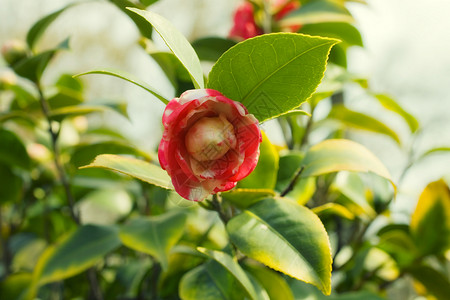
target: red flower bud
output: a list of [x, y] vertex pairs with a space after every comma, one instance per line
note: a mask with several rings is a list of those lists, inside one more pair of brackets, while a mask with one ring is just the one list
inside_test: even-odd
[[235, 39], [239, 39], [243, 40], [254, 37], [263, 33], [263, 32], [257, 25], [255, 21], [253, 12], [253, 8], [252, 4], [248, 2], [244, 2], [239, 6], [235, 12], [233, 21], [233, 26], [229, 34], [229, 37]]
[[165, 109], [162, 120], [164, 127], [163, 135], [158, 152], [159, 160], [162, 168], [166, 170], [171, 177], [174, 188], [184, 198], [195, 201], [201, 201], [209, 195], [222, 191], [227, 191], [234, 187], [238, 181], [250, 174], [256, 166], [259, 156], [259, 147], [261, 140], [261, 133], [256, 118], [240, 103], [227, 98], [217, 91], [209, 89], [188, 90], [179, 97], [171, 100]]

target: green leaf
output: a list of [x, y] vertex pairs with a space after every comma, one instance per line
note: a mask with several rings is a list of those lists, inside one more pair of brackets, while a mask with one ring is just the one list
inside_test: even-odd
[[331, 251], [327, 234], [319, 218], [308, 209], [293, 202], [279, 198], [268, 198], [256, 203], [228, 222], [227, 229], [231, 240], [241, 252], [249, 257], [261, 262], [270, 267], [300, 280], [314, 284], [327, 295], [331, 290]]
[[184, 231], [184, 226], [186, 222], [186, 214], [178, 211], [170, 211], [158, 216], [136, 218], [121, 227], [120, 234], [120, 238], [125, 246], [138, 251], [143, 252], [156, 257], [156, 258], [161, 264], [163, 270], [167, 270], [168, 266], [168, 257], [170, 249], [176, 244], [181, 237]]
[[198, 247], [197, 250], [218, 262], [220, 264], [231, 273], [234, 277], [241, 285], [251, 299], [259, 299], [259, 298], [250, 280], [244, 271], [237, 262], [231, 256], [226, 253], [209, 249]]
[[244, 41], [226, 51], [213, 67], [209, 75], [208, 88], [218, 90], [229, 98], [244, 104], [250, 112], [261, 122], [276, 117], [297, 107], [309, 98], [319, 84], [324, 74], [327, 57], [331, 47], [338, 41], [333, 39], [314, 37], [292, 33], [275, 33], [256, 37]]
[[275, 192], [271, 189], [255, 189], [235, 188], [230, 191], [221, 193], [223, 199], [232, 203], [240, 208], [245, 208], [267, 197], [275, 196]]
[[419, 266], [412, 266], [408, 271], [412, 276], [424, 286], [428, 293], [434, 296], [438, 300], [444, 300], [448, 299], [450, 288], [450, 283], [447, 276], [428, 266], [421, 265]]
[[342, 139], [333, 139], [329, 140], [326, 140], [310, 148], [302, 162], [304, 169], [301, 176], [303, 177], [323, 175], [329, 173], [341, 171], [368, 172], [374, 173], [390, 181], [395, 189], [396, 188], [387, 169], [376, 156], [363, 146], [353, 141]]
[[428, 150], [417, 158], [417, 162], [418, 161], [432, 154], [438, 153], [441, 152], [450, 152], [450, 147], [437, 147]]
[[362, 130], [383, 134], [391, 138], [399, 144], [401, 144], [400, 140], [396, 132], [389, 128], [385, 124], [374, 118], [365, 114], [353, 111], [348, 109], [342, 105], [338, 105], [333, 107], [328, 117], [339, 121], [343, 124], [349, 127]]
[[127, 8], [131, 11], [145, 18], [155, 29], [169, 48], [184, 66], [191, 76], [191, 77], [196, 88], [204, 88], [204, 84], [203, 71], [198, 57], [195, 51], [187, 40], [176, 28], [176, 27], [167, 20], [161, 16], [152, 12], [133, 8]]
[[173, 189], [170, 178], [163, 169], [153, 164], [141, 160], [108, 154], [103, 154], [96, 157], [94, 161], [90, 164], [80, 168], [103, 168], [119, 172], [133, 177], [148, 183], [167, 189]]
[[[50, 114], [50, 118], [58, 120], [61, 120], [67, 117], [72, 117], [89, 114], [92, 113], [100, 112], [104, 112], [112, 108], [112, 107], [105, 105], [104, 106], [98, 105], [79, 105], [75, 106], [69, 106], [63, 107], [56, 109], [51, 110]], [[113, 110], [117, 111], [118, 110], [113, 108]], [[117, 105], [116, 108], [120, 108]], [[122, 114], [124, 113], [122, 112], [118, 112]]]
[[131, 77], [133, 76], [122, 72], [115, 71], [101, 70], [94, 70], [92, 71], [91, 71], [75, 75], [74, 77], [77, 77], [89, 74], [99, 74], [108, 75], [120, 78], [136, 85], [140, 87], [149, 92], [156, 97], [162, 102], [166, 105], [169, 101], [160, 94], [157, 90], [145, 83], [137, 79]]
[[102, 257], [116, 248], [121, 244], [118, 235], [118, 231], [115, 227], [110, 227], [94, 225], [85, 225], [80, 227], [74, 232], [60, 240], [54, 245], [47, 248], [41, 256], [35, 269], [34, 275], [37, 280], [38, 285], [42, 285], [48, 283], [65, 279], [80, 273], [97, 263]]
[[342, 22], [327, 22], [325, 23], [307, 24], [301, 27], [301, 33], [302, 33], [314, 36], [319, 36], [339, 39], [347, 46], [363, 46], [363, 43], [360, 32], [352, 25], [348, 23]]
[[380, 102], [383, 107], [398, 114], [399, 115], [406, 121], [412, 133], [416, 132], [417, 131], [419, 127], [419, 123], [417, 119], [412, 115], [406, 111], [393, 99], [389, 96], [384, 94], [374, 94], [375, 98]]
[[344, 206], [336, 203], [326, 203], [326, 204], [319, 206], [313, 208], [312, 211], [316, 214], [323, 219], [324, 216], [331, 215], [336, 215], [344, 218], [349, 220], [353, 220], [355, 216], [354, 215], [351, 211]]
[[[0, 162], [0, 182], [2, 187], [0, 189], [0, 203], [11, 202], [15, 202], [21, 199], [23, 188], [24, 183], [22, 177], [16, 174], [7, 166]], [[0, 156], [1, 158], [1, 153]]]
[[238, 183], [238, 188], [265, 189], [273, 189], [276, 183], [278, 167], [279, 156], [277, 151], [274, 145], [270, 141], [264, 132], [262, 132], [262, 141], [260, 145], [260, 156], [257, 165], [250, 175], [245, 178]]
[[245, 295], [240, 286], [231, 273], [227, 271], [224, 267], [214, 260], [211, 260], [187, 272], [181, 279], [179, 287], [179, 295], [182, 300], [196, 300], [200, 299], [205, 300], [224, 300], [243, 299]]
[[236, 44], [236, 42], [232, 40], [218, 37], [208, 37], [202, 38], [197, 40], [192, 43], [192, 46], [195, 50], [198, 55], [200, 60], [212, 61], [213, 62], [217, 61], [223, 53]]
[[138, 8], [142, 8], [142, 6], [139, 6], [134, 2], [127, 0], [109, 0], [113, 3], [122, 11], [134, 22], [142, 36], [147, 37], [145, 38], [151, 39], [152, 37], [152, 31], [153, 27], [142, 17], [130, 11], [128, 8], [133, 7]]
[[27, 35], [26, 40], [30, 49], [33, 49], [35, 45], [38, 41], [47, 28], [57, 19], [57, 17], [67, 9], [77, 4], [78, 3], [72, 3], [68, 5], [59, 10], [52, 13], [46, 16], [35, 23], [28, 32]]
[[255, 277], [260, 283], [264, 288], [267, 292], [270, 299], [273, 300], [294, 300], [294, 298], [291, 290], [284, 279], [280, 275], [273, 271], [265, 267], [247, 263], [244, 267], [246, 271]]
[[71, 155], [71, 162], [75, 167], [79, 167], [90, 163], [97, 155], [104, 154], [128, 154], [142, 157], [146, 159], [151, 159], [150, 155], [144, 152], [137, 149], [128, 143], [116, 141], [108, 141], [104, 142], [85, 144], [78, 144]]
[[348, 10], [347, 10], [342, 2], [330, 0], [318, 0], [316, 1], [311, 1], [301, 6], [300, 9], [296, 10], [289, 14], [280, 21], [281, 26], [288, 26], [300, 24], [304, 25], [309, 24], [332, 22], [345, 22], [350, 23], [354, 22], [354, 19]]
[[442, 253], [450, 248], [450, 190], [443, 179], [430, 183], [421, 194], [415, 210], [412, 215], [411, 220], [411, 232], [421, 255], [438, 254]]
[[10, 166], [13, 166], [25, 169], [29, 169], [31, 165], [31, 161], [26, 149], [24, 145], [17, 135], [10, 131], [4, 129], [0, 129], [0, 162]]
[[15, 273], [3, 279], [0, 283], [0, 287], [1, 295], [3, 299], [9, 299], [20, 300], [25, 299], [25, 296], [32, 281], [32, 274], [28, 273]]

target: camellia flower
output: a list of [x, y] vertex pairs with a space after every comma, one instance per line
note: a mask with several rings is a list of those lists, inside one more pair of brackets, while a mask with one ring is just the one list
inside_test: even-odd
[[164, 130], [158, 153], [159, 160], [162, 168], [166, 170], [172, 179], [173, 185], [178, 194], [189, 200], [201, 201], [211, 194], [232, 189], [237, 183], [252, 172], [256, 165], [259, 157], [259, 147], [262, 138], [257, 119], [240, 103], [229, 99], [217, 91], [209, 89], [188, 90], [179, 97], [171, 100], [165, 109], [162, 119]]
[[[264, 33], [262, 28], [256, 24], [253, 6], [250, 2], [244, 2], [239, 5], [235, 12], [233, 20], [233, 26], [229, 34], [229, 38], [243, 40], [257, 36]], [[275, 22], [280, 21], [284, 16], [300, 7], [300, 2], [297, 0], [272, 0], [271, 5], [271, 9], [274, 13], [273, 18]], [[301, 27], [301, 25], [291, 25], [286, 29], [291, 32], [297, 32]]]

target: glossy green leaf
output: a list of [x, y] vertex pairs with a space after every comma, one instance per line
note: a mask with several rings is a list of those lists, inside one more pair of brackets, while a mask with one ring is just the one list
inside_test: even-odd
[[377, 133], [385, 135], [393, 139], [396, 143], [400, 144], [401, 143], [397, 133], [380, 121], [372, 117], [362, 113], [354, 111], [348, 109], [342, 105], [338, 105], [333, 107], [328, 117], [339, 121], [346, 126], [351, 128], [363, 130]]
[[146, 253], [155, 257], [161, 264], [163, 270], [167, 270], [168, 266], [168, 257], [170, 249], [176, 244], [181, 237], [184, 231], [184, 226], [186, 222], [186, 214], [178, 211], [171, 211], [158, 216], [134, 218], [120, 228], [120, 238], [125, 246], [138, 251]]
[[282, 276], [271, 270], [262, 266], [259, 266], [255, 264], [246, 264], [244, 267], [246, 271], [255, 277], [258, 282], [262, 285], [267, 292], [270, 299], [273, 300], [293, 300], [294, 298], [291, 290]]
[[108, 253], [115, 249], [121, 244], [118, 235], [118, 231], [115, 227], [110, 227], [94, 225], [85, 225], [80, 227], [74, 232], [60, 240], [55, 245], [51, 246], [45, 250], [37, 264], [34, 275], [39, 285], [61, 280], [76, 275], [92, 266]]
[[347, 46], [354, 45], [363, 47], [363, 43], [361, 35], [357, 28], [352, 25], [348, 23], [342, 22], [327, 22], [325, 23], [307, 24], [301, 27], [300, 33], [303, 33], [314, 36], [319, 36], [339, 39]]
[[185, 37], [167, 20], [161, 16], [152, 12], [133, 8], [127, 8], [131, 11], [145, 18], [155, 29], [165, 42], [169, 48], [185, 67], [191, 76], [191, 77], [196, 88], [204, 88], [204, 84], [203, 71], [198, 57], [195, 51]]
[[390, 181], [395, 189], [395, 186], [387, 169], [376, 156], [363, 146], [353, 141], [342, 139], [332, 139], [330, 140], [326, 140], [310, 148], [302, 162], [304, 169], [302, 173], [302, 177], [315, 176], [323, 175], [329, 173], [341, 171], [368, 172], [372, 172]]
[[417, 131], [419, 127], [419, 123], [417, 119], [412, 115], [405, 110], [393, 99], [389, 96], [384, 94], [374, 94], [375, 98], [380, 102], [383, 107], [398, 114], [399, 115], [405, 120], [409, 127], [412, 133], [416, 132]]
[[193, 41], [192, 46], [198, 55], [200, 60], [212, 61], [213, 62], [217, 61], [223, 53], [236, 44], [236, 42], [232, 40], [218, 37], [207, 37], [203, 38]]
[[97, 155], [104, 154], [128, 154], [142, 157], [146, 159], [151, 159], [150, 155], [144, 152], [137, 149], [128, 143], [116, 141], [107, 141], [103, 142], [86, 144], [80, 144], [76, 146], [71, 155], [71, 163], [76, 167], [78, 167], [89, 164]]
[[287, 187], [292, 180], [296, 173], [302, 165], [302, 161], [305, 155], [299, 152], [291, 151], [280, 156], [279, 161], [279, 166], [278, 170], [277, 179], [276, 189], [281, 192]]
[[[139, 15], [137, 15], [129, 10], [128, 8], [143, 8], [142, 5], [137, 5], [136, 1], [124, 0], [109, 0], [113, 3], [122, 11], [134, 22], [142, 36], [147, 37], [145, 38], [151, 39], [152, 37], [152, 32], [153, 28], [144, 18]], [[146, 2], [151, 1], [149, 0], [145, 0]]]
[[234, 277], [241, 285], [251, 299], [259, 299], [258, 295], [257, 295], [251, 282], [244, 271], [241, 267], [236, 260], [234, 260], [231, 256], [226, 253], [209, 249], [204, 248], [202, 247], [198, 247], [197, 250], [218, 262], [220, 264], [231, 273]]
[[223, 199], [232, 203], [240, 208], [245, 208], [267, 197], [275, 196], [275, 192], [271, 189], [252, 189], [240, 188], [236, 188], [226, 192], [221, 193]]
[[59, 15], [65, 11], [67, 9], [77, 4], [75, 3], [71, 3], [63, 8], [48, 15], [36, 22], [27, 33], [26, 41], [30, 49], [33, 49], [35, 45], [38, 41], [47, 28], [57, 19]]
[[238, 188], [263, 189], [273, 189], [275, 186], [277, 177], [279, 156], [277, 151], [274, 145], [270, 141], [264, 132], [262, 132], [262, 141], [260, 145], [260, 156], [257, 165], [250, 175], [245, 178], [238, 183]]
[[314, 284], [327, 295], [331, 290], [331, 251], [327, 234], [319, 218], [308, 209], [293, 202], [280, 198], [268, 198], [254, 204], [240, 214], [230, 220], [227, 225], [227, 230], [233, 243], [237, 246], [240, 251], [249, 257], [261, 262], [270, 267], [300, 280]]
[[149, 92], [156, 97], [166, 105], [169, 101], [160, 94], [156, 89], [141, 81], [132, 77], [132, 75], [127, 74], [123, 72], [104, 70], [94, 70], [92, 71], [91, 71], [75, 75], [74, 77], [77, 77], [89, 74], [99, 74], [108, 75], [123, 79], [140, 87]]
[[10, 166], [13, 166], [25, 169], [29, 169], [31, 165], [31, 161], [26, 149], [24, 145], [17, 135], [10, 131], [5, 129], [0, 129], [0, 162]]
[[158, 166], [141, 160], [109, 154], [103, 154], [96, 157], [92, 163], [81, 168], [103, 168], [119, 172], [160, 187], [168, 189], [173, 189], [170, 178], [164, 170]]
[[323, 205], [319, 206], [313, 208], [312, 211], [320, 217], [323, 218], [324, 216], [331, 215], [336, 215], [344, 218], [349, 220], [353, 220], [355, 216], [354, 215], [351, 211], [344, 206], [336, 203], [328, 203]]
[[444, 180], [440, 180], [431, 183], [425, 188], [420, 197], [415, 210], [412, 215], [411, 220], [411, 232], [422, 256], [423, 255], [434, 254], [440, 254], [450, 248], [450, 191]]
[[447, 276], [428, 266], [422, 265], [416, 266], [411, 267], [408, 271], [411, 275], [425, 287], [427, 294], [436, 297], [435, 299], [440, 300], [444, 300], [448, 299], [450, 288], [450, 282]]
[[224, 300], [243, 299], [246, 295], [239, 284], [235, 279], [231, 273], [227, 271], [224, 267], [214, 260], [211, 260], [187, 272], [181, 279], [179, 287], [179, 295], [182, 300], [196, 300], [200, 299], [205, 300]]
[[99, 189], [87, 194], [76, 203], [76, 207], [79, 212], [81, 224], [86, 224], [112, 225], [120, 219], [126, 216], [131, 212], [133, 205], [133, 201], [130, 195], [125, 190], [117, 188], [110, 188], [108, 189]]
[[307, 100], [316, 89], [324, 74], [327, 57], [331, 47], [338, 41], [333, 39], [314, 37], [292, 33], [275, 33], [256, 37], [244, 41], [226, 51], [213, 67], [209, 75], [208, 87], [220, 91], [229, 98], [244, 104], [250, 112], [261, 122], [276, 117], [297, 107]]
[[306, 24], [310, 24], [332, 22], [343, 22], [352, 23], [354, 19], [348, 10], [347, 10], [342, 2], [330, 0], [318, 0], [316, 1], [311, 1], [303, 5], [297, 10], [289, 14], [281, 20], [280, 24], [283, 26], [287, 26], [299, 24], [305, 25]]

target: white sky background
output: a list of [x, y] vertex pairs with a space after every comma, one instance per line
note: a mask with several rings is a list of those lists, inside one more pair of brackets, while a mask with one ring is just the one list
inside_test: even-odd
[[[434, 146], [450, 146], [450, 98], [448, 90], [450, 85], [450, 0], [369, 0], [369, 6], [354, 4], [349, 6], [357, 21], [356, 26], [361, 30], [366, 47], [362, 49], [355, 48], [350, 51], [350, 70], [369, 77], [371, 85], [377, 92], [390, 94], [419, 119], [424, 128], [416, 146], [418, 153]], [[135, 43], [139, 36], [133, 24], [113, 6], [104, 2], [95, 2], [81, 5], [66, 12], [52, 25], [39, 45], [43, 48], [53, 45], [71, 35], [71, 51], [58, 56], [44, 78], [49, 84], [62, 72], [77, 73], [100, 68], [124, 70], [158, 87], [167, 98], [174, 97], [173, 90], [158, 68]], [[96, 75], [92, 75], [84, 79], [90, 98], [127, 99], [132, 122], [114, 119], [114, 125], [118, 126], [138, 145], [147, 150], [154, 149], [160, 138], [161, 132], [159, 128], [163, 105], [145, 92], [118, 79]], [[212, 34], [221, 34], [225, 36], [231, 24], [232, 8], [236, 0], [160, 0], [153, 9], [170, 19], [189, 39]], [[0, 45], [10, 38], [24, 38], [27, 30], [36, 20], [72, 1], [66, 0], [0, 0]], [[437, 154], [414, 167], [405, 179], [399, 199], [399, 209], [411, 211], [419, 193], [427, 183], [445, 176], [450, 177], [450, 154]], [[405, 164], [405, 155], [393, 142], [381, 136], [354, 134], [356, 138], [374, 152], [386, 165], [396, 179]], [[408, 142], [406, 125], [394, 115], [387, 113], [371, 99], [361, 96], [360, 92], [349, 90], [347, 100], [353, 109], [369, 113], [386, 122], [399, 132], [404, 141]]]

